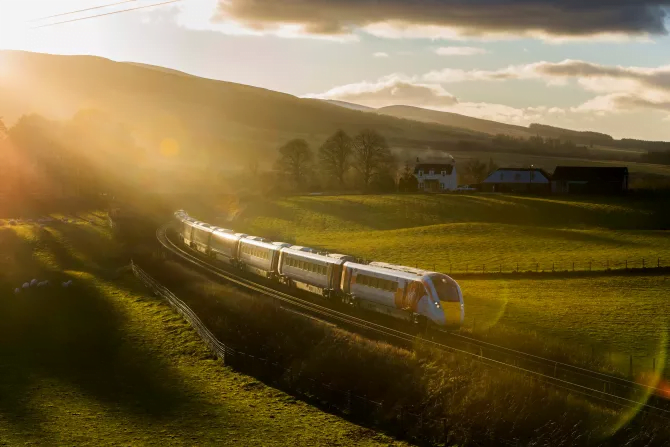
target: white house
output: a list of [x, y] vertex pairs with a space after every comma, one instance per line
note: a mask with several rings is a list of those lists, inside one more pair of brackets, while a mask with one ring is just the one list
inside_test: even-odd
[[458, 185], [458, 180], [454, 158], [435, 162], [419, 163], [415, 166], [414, 174], [418, 181], [418, 187], [419, 191], [432, 192], [436, 192], [451, 191], [456, 189]]
[[492, 192], [532, 192], [537, 193], [550, 191], [550, 182], [551, 176], [545, 170], [538, 168], [500, 168], [490, 174], [482, 183], [482, 190]]

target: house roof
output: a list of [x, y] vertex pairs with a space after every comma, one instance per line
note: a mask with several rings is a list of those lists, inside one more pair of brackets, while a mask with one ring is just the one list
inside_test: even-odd
[[[500, 168], [489, 174], [483, 183], [548, 183], [551, 179], [551, 174], [540, 168]], [[531, 176], [531, 173], [535, 174], [538, 173], [542, 175], [535, 175]]]
[[432, 170], [436, 173], [440, 173], [445, 170], [447, 175], [451, 175], [453, 171], [453, 164], [449, 163], [426, 163], [424, 164], [416, 164], [414, 172], [417, 175], [419, 171], [423, 171], [424, 175], [428, 173]]
[[560, 181], [614, 181], [618, 182], [623, 180], [628, 174], [628, 170], [627, 167], [593, 167], [571, 166], [557, 166], [551, 180]]

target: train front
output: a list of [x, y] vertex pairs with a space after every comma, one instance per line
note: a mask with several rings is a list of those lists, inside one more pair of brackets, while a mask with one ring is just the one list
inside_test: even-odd
[[459, 328], [463, 322], [464, 316], [464, 305], [462, 292], [457, 282], [447, 275], [439, 273], [434, 273], [424, 276], [422, 280], [432, 298], [434, 303], [427, 316], [431, 320], [438, 325], [448, 328]]

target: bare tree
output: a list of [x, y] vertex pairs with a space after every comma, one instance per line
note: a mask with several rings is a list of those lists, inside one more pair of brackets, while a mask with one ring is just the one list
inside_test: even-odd
[[488, 175], [488, 167], [486, 163], [482, 162], [478, 159], [473, 158], [466, 163], [464, 167], [464, 177], [466, 178], [468, 183], [481, 183]]
[[353, 150], [353, 141], [349, 135], [342, 130], [338, 130], [330, 137], [326, 140], [319, 150], [319, 157], [321, 166], [323, 170], [339, 182], [340, 187], [344, 186], [344, 177], [350, 166], [350, 160]]
[[389, 163], [392, 158], [388, 145], [385, 138], [377, 132], [373, 130], [364, 130], [354, 138], [353, 148], [355, 163], [355, 167], [361, 175], [364, 187], [366, 190], [375, 176], [388, 167]]
[[303, 188], [306, 182], [308, 175], [311, 170], [313, 155], [307, 142], [302, 139], [294, 139], [279, 148], [280, 156], [276, 163], [276, 170], [288, 177], [295, 185], [299, 189]]

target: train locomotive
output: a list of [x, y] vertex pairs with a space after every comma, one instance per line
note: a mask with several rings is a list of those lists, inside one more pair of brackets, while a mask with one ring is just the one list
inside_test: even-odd
[[359, 263], [349, 255], [320, 253], [316, 250], [248, 235], [217, 227], [192, 219], [183, 211], [177, 211], [175, 215], [177, 229], [181, 242], [193, 249], [221, 262], [258, 276], [332, 300], [338, 300], [346, 304], [411, 322], [424, 323], [446, 328], [455, 328], [461, 326], [464, 316], [464, 306], [462, 292], [457, 282], [446, 274], [380, 262]]

